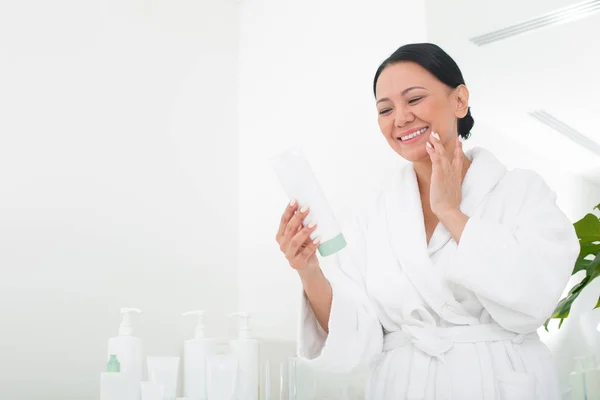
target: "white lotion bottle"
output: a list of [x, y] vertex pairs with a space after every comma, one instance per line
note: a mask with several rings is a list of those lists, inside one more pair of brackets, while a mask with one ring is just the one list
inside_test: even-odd
[[313, 172], [311, 167], [300, 147], [294, 147], [271, 159], [271, 165], [276, 174], [288, 197], [297, 201], [299, 209], [307, 205], [311, 210], [303, 222], [306, 227], [313, 222], [318, 225], [316, 229], [310, 236], [312, 240], [319, 238], [321, 242], [318, 248], [319, 253], [324, 257], [334, 254], [346, 247], [346, 242], [344, 237], [322, 189]]
[[120, 312], [122, 316], [121, 324], [119, 328], [118, 336], [109, 339], [108, 346], [108, 355], [115, 355], [120, 362], [120, 371], [125, 377], [129, 388], [127, 396], [127, 400], [139, 400], [140, 396], [140, 383], [142, 379], [143, 370], [142, 365], [143, 361], [142, 354], [142, 344], [140, 339], [133, 336], [132, 313], [141, 314], [141, 310], [134, 308], [121, 308]]
[[204, 311], [200, 310], [184, 312], [182, 316], [197, 316], [197, 324], [195, 330], [194, 338], [184, 341], [183, 375], [184, 396], [192, 400], [207, 400], [207, 359], [217, 354], [218, 347], [216, 340], [205, 338]]
[[249, 314], [242, 312], [231, 313], [230, 316], [234, 316], [239, 318], [239, 327], [237, 339], [231, 340], [230, 345], [232, 353], [237, 360], [238, 367], [237, 382], [237, 400], [259, 400], [259, 374], [260, 369], [259, 360], [259, 341], [250, 337]]

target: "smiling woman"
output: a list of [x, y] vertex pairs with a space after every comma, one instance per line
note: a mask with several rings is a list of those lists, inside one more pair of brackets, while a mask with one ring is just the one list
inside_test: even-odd
[[442, 143], [446, 144], [456, 142], [457, 136], [467, 139], [474, 124], [468, 105], [469, 93], [460, 70], [452, 58], [435, 44], [410, 44], [400, 48], [384, 61], [375, 74], [373, 89], [375, 95], [380, 129], [393, 149], [406, 159], [413, 162], [428, 157], [425, 146], [417, 146], [432, 132], [442, 132]]
[[384, 61], [376, 73], [373, 85], [380, 129], [392, 150], [412, 163], [397, 173], [386, 187], [342, 228], [349, 247], [330, 257], [317, 259], [309, 238], [314, 227], [302, 224], [310, 209], [299, 210], [295, 202], [289, 204], [281, 220], [277, 240], [291, 267], [299, 273], [304, 290], [298, 353], [312, 367], [345, 373], [369, 365], [371, 372], [367, 393], [367, 399], [522, 400], [558, 400], [560, 396], [552, 356], [535, 332], [551, 314], [566, 284], [580, 248], [572, 223], [556, 205], [556, 195], [534, 171], [508, 169], [488, 151], [478, 148], [463, 153], [461, 139], [468, 138], [474, 122], [469, 110], [469, 93], [459, 68], [449, 55], [436, 45], [425, 43], [402, 46]]

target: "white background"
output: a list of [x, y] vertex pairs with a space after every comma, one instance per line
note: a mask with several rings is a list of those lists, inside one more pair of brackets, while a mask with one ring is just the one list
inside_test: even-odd
[[192, 323], [183, 321], [179, 314], [190, 309], [206, 308], [210, 335], [232, 334], [234, 325], [223, 316], [237, 307], [238, 188], [237, 89], [239, 32], [236, 5], [228, 1], [61, 1], [0, 2], [0, 356], [0, 398], [4, 400], [39, 399], [99, 399], [100, 371], [104, 371], [108, 337], [117, 335], [120, 306], [139, 307], [144, 311], [135, 333], [142, 338], [145, 352], [151, 355], [177, 355], [183, 338], [192, 334]]

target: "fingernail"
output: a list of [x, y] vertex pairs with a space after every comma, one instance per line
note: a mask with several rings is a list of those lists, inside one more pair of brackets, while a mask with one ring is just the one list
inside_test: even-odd
[[320, 238], [315, 238], [317, 239], [314, 239], [313, 243], [316, 244], [320, 243]]
[[289, 204], [292, 208], [296, 203], [296, 200], [294, 199], [292, 199]]
[[431, 144], [429, 143], [431, 142], [426, 142], [426, 145], [427, 147], [432, 149], [433, 148]]
[[309, 224], [308, 227], [309, 228], [311, 229], [316, 226], [316, 223], [313, 222]]
[[432, 136], [438, 140], [440, 140], [440, 136], [435, 132], [432, 132], [431, 136]]
[[308, 206], [303, 206], [300, 210], [301, 213], [305, 213], [308, 209]]

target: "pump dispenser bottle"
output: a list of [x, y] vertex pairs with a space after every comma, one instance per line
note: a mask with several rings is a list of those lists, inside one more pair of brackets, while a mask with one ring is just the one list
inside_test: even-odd
[[259, 400], [259, 340], [251, 338], [249, 324], [250, 314], [243, 312], [236, 312], [229, 315], [234, 316], [239, 318], [239, 323], [238, 338], [230, 341], [231, 351], [236, 358], [238, 363], [238, 373], [237, 400]]
[[212, 339], [205, 338], [204, 311], [200, 310], [184, 312], [182, 316], [197, 316], [197, 324], [195, 330], [194, 338], [184, 341], [183, 375], [184, 395], [191, 400], [207, 400], [207, 360], [211, 357], [217, 354], [217, 341]]
[[127, 382], [128, 389], [126, 400], [138, 400], [140, 395], [140, 383], [142, 380], [142, 347], [141, 340], [133, 335], [132, 313], [142, 314], [140, 310], [135, 308], [121, 308], [122, 319], [117, 336], [109, 339], [108, 346], [108, 355], [115, 355], [120, 363], [120, 370]]

